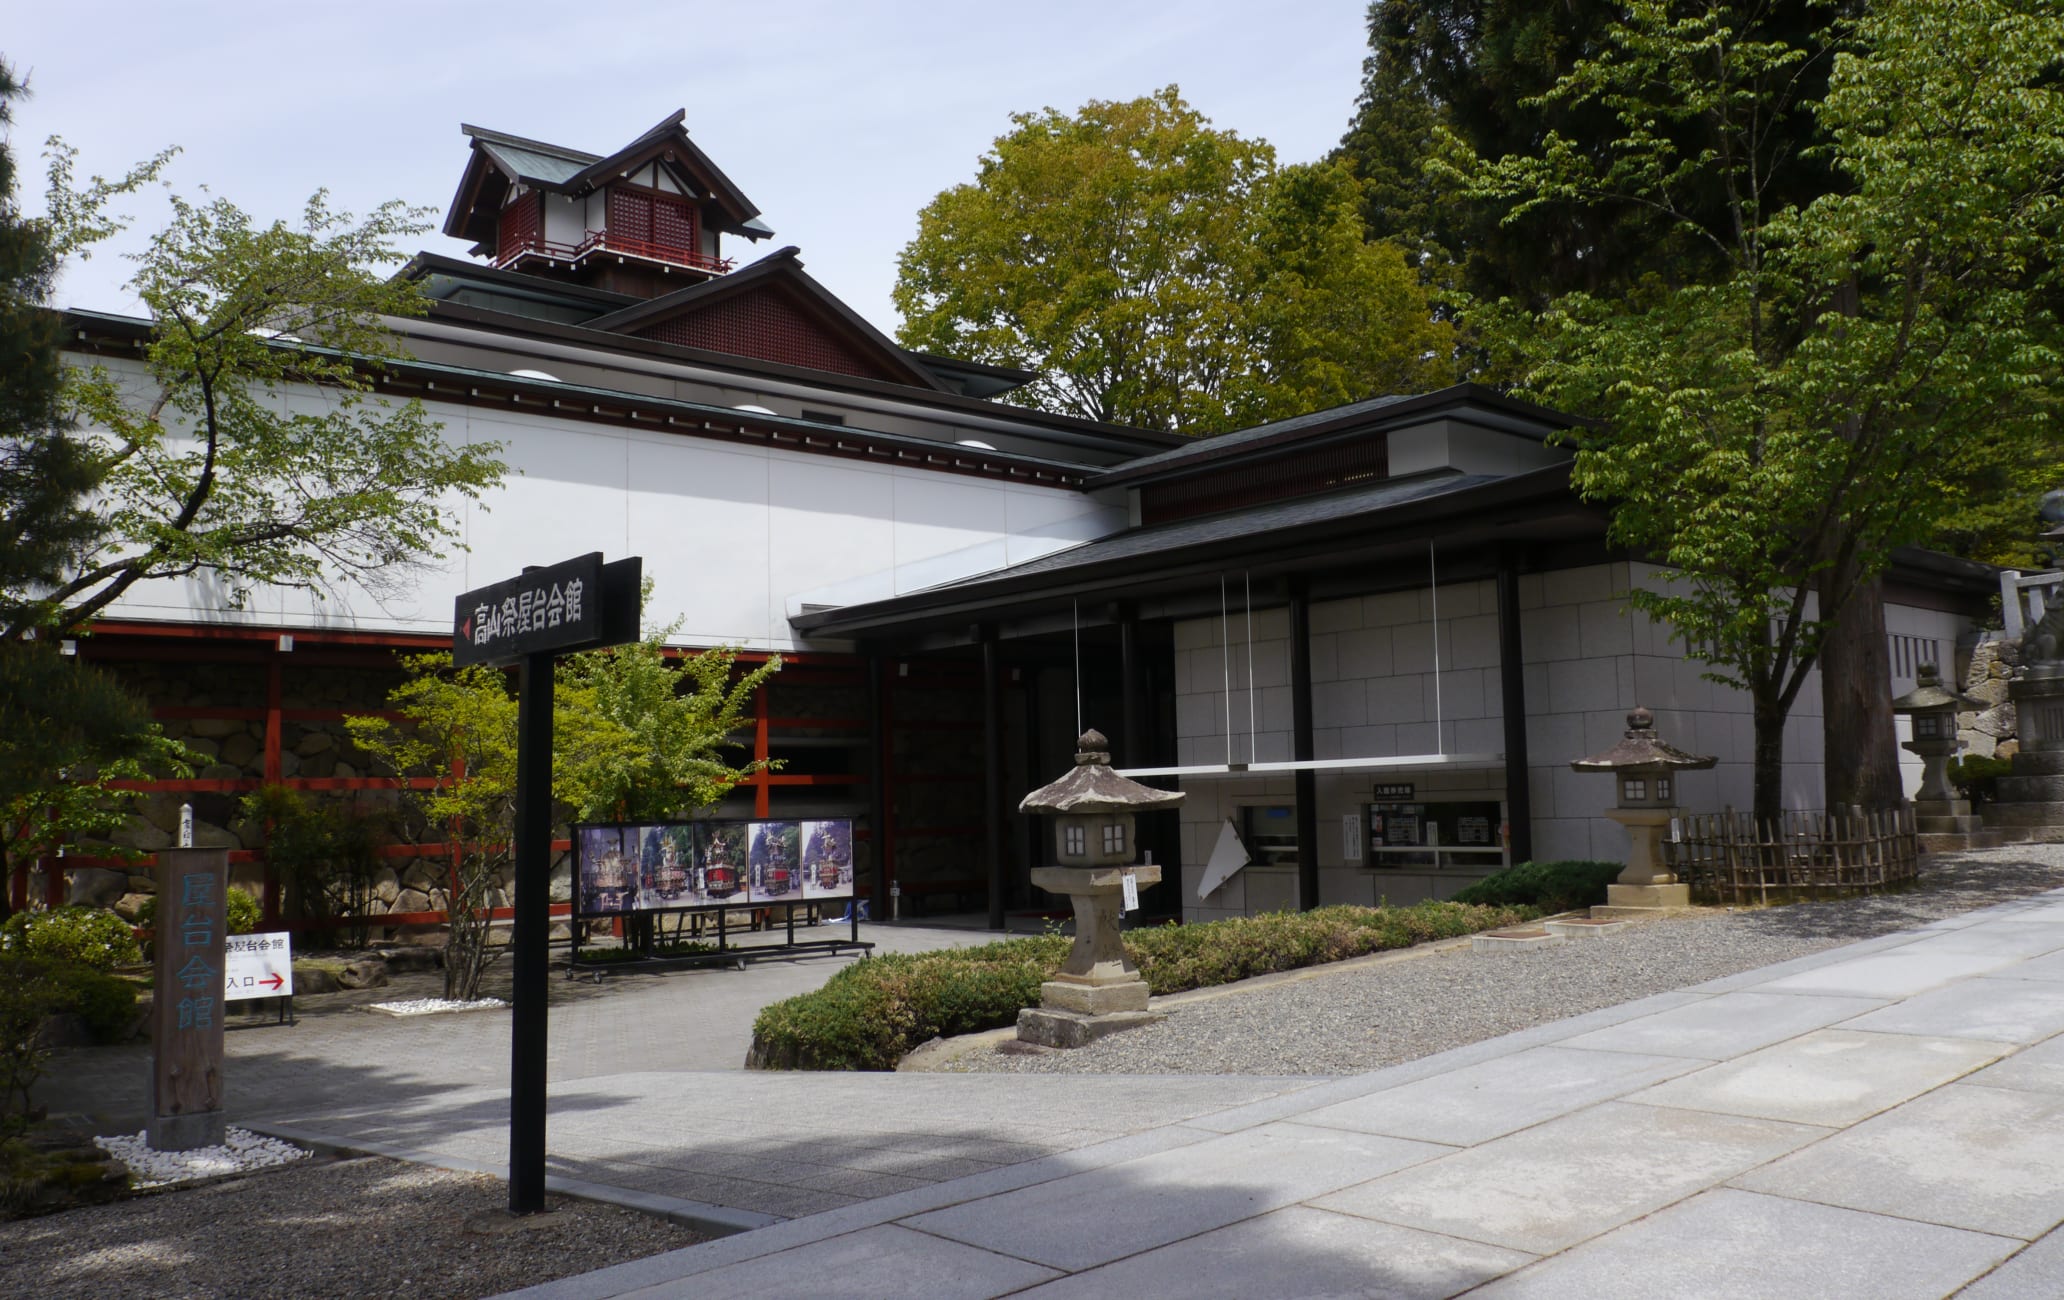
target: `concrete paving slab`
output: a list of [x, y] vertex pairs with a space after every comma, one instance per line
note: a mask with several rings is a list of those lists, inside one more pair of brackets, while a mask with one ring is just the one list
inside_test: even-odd
[[2026, 1300], [2030, 1297], [2064, 1297], [2064, 1230], [2056, 1230], [2046, 1235], [1959, 1293], [1956, 1300]]
[[1997, 953], [2023, 958], [2039, 956], [2064, 949], [2064, 927], [2044, 922], [2032, 922], [2015, 919], [1998, 919], [1983, 922], [1952, 933], [1923, 937], [1903, 950], [1909, 953], [1961, 953], [1985, 955]]
[[1654, 1300], [1658, 1297], [1691, 1295], [1713, 1300], [1937, 1300], [1993, 1266], [2017, 1247], [2015, 1240], [1723, 1188], [1713, 1190], [1531, 1266], [1472, 1293], [1472, 1300]]
[[1993, 973], [2002, 978], [2011, 978], [2051, 983], [2064, 982], [2064, 952], [2031, 958], [2001, 967]]
[[1697, 1068], [1697, 1062], [1688, 1059], [1546, 1046], [1522, 1051], [1306, 1113], [1297, 1122], [1460, 1146], [1486, 1141]]
[[1734, 1180], [1737, 1187], [1978, 1231], [2033, 1239], [2064, 1220], [2064, 1097], [1953, 1084]]
[[1539, 1254], [1561, 1250], [1826, 1136], [1832, 1129], [1620, 1103], [1607, 1103], [1338, 1192], [1312, 1202], [1318, 1207]]
[[1961, 951], [1913, 951], [1921, 946], [1918, 941], [1890, 951], [1835, 963], [1751, 986], [1761, 992], [1798, 992], [1888, 999], [1909, 997], [1971, 976], [1990, 972], [2017, 959], [2008, 954]]
[[1478, 1243], [1302, 1207], [1290, 1207], [1043, 1285], [1024, 1293], [1026, 1300], [1106, 1300], [1117, 1295], [1133, 1300], [1315, 1300], [1430, 1300], [1457, 1295], [1483, 1282], [1531, 1262], [1532, 1256]]
[[915, 1300], [990, 1300], [1055, 1276], [1053, 1270], [892, 1225], [883, 1225], [754, 1260], [625, 1294], [627, 1300], [664, 1300], [691, 1296], [698, 1300], [761, 1300], [781, 1296], [897, 1296]]
[[1783, 977], [1822, 970], [1828, 967], [1853, 961], [1865, 956], [1884, 953], [1910, 944], [1920, 937], [1917, 931], [1895, 933], [1814, 953], [1782, 962], [1689, 986], [1688, 992], [1704, 994], [1729, 992], [1761, 987]]
[[1945, 1037], [1960, 1037], [2029, 1045], [2064, 1031], [2064, 990], [2042, 982], [1991, 977], [1976, 977], [1860, 1016], [1843, 1024], [1843, 1029]]
[[1961, 1082], [1970, 1085], [2059, 1094], [2064, 1094], [2064, 1037], [2058, 1037], [2024, 1049], [2001, 1061], [1965, 1077]]
[[1955, 1079], [2005, 1055], [2008, 1046], [1979, 1040], [1932, 1038], [1828, 1028], [1650, 1087], [1627, 1098], [1636, 1102], [1828, 1126], [1847, 1126]]
[[1431, 1144], [1289, 1124], [1275, 1124], [1081, 1174], [905, 1220], [909, 1227], [1067, 1270], [1082, 1270], [1265, 1213], [1443, 1153], [1447, 1149]]
[[1714, 1060], [1728, 1059], [1890, 1005], [1883, 1000], [1798, 994], [1737, 992], [1717, 995], [1706, 1000], [1565, 1040], [1563, 1046]]

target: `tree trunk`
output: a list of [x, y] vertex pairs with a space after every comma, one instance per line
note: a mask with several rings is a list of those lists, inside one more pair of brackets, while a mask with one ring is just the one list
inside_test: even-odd
[[1775, 687], [1759, 685], [1754, 694], [1754, 735], [1753, 814], [1759, 827], [1778, 818], [1783, 809], [1783, 783], [1785, 712], [1777, 699]]
[[1832, 598], [1843, 578], [1832, 574], [1821, 584], [1821, 609], [1835, 608], [1838, 612], [1823, 641], [1819, 661], [1822, 677], [1825, 795], [1829, 810], [1856, 805], [1872, 811], [1898, 806], [1903, 797], [1895, 719], [1891, 709], [1891, 683], [1888, 640], [1884, 619], [1882, 578], [1850, 585], [1838, 606]]

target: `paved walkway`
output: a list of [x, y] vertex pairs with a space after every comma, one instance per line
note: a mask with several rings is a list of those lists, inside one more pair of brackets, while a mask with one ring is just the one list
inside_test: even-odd
[[[847, 1106], [857, 1132], [952, 1133], [965, 1145], [938, 1153], [989, 1167], [516, 1294], [531, 1300], [686, 1297], [1101, 1297], [1488, 1296], [2041, 1297], [2064, 1292], [2064, 1017], [2064, 890], [1533, 1029], [1359, 1077], [1331, 1081], [1133, 1078], [731, 1076], [736, 1088], [704, 1094], [710, 1076], [637, 1076], [596, 1082], [597, 1089], [649, 1088], [672, 1112], [647, 1122], [654, 1143], [717, 1112], [756, 1125]], [[633, 1159], [586, 1153], [609, 1098], [559, 1091], [552, 1149], [599, 1162]], [[1059, 1134], [1072, 1149], [1013, 1163], [1010, 1132]], [[1241, 1085], [1262, 1095], [1236, 1098], [1215, 1091]], [[483, 1118], [502, 1103], [483, 1091]]]

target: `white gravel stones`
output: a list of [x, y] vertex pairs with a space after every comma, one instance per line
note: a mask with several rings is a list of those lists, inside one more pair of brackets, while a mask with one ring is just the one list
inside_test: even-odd
[[511, 1004], [503, 1000], [494, 998], [482, 998], [469, 1001], [438, 998], [423, 998], [370, 1004], [363, 1009], [372, 1012], [399, 1017], [505, 1009]]
[[128, 1166], [137, 1188], [151, 1188], [245, 1172], [305, 1158], [311, 1153], [293, 1144], [231, 1126], [226, 1128], [224, 1144], [181, 1151], [156, 1151], [149, 1146], [146, 1132], [94, 1138], [96, 1144]]

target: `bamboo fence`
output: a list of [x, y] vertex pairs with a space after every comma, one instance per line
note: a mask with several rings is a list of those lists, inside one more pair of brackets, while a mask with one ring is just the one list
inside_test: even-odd
[[1791, 811], [1759, 824], [1752, 814], [1729, 809], [1719, 814], [1678, 814], [1664, 846], [1665, 862], [1699, 899], [1723, 903], [1766, 903], [1874, 892], [1916, 880], [1920, 858], [1911, 803], [1870, 813], [1859, 808]]

